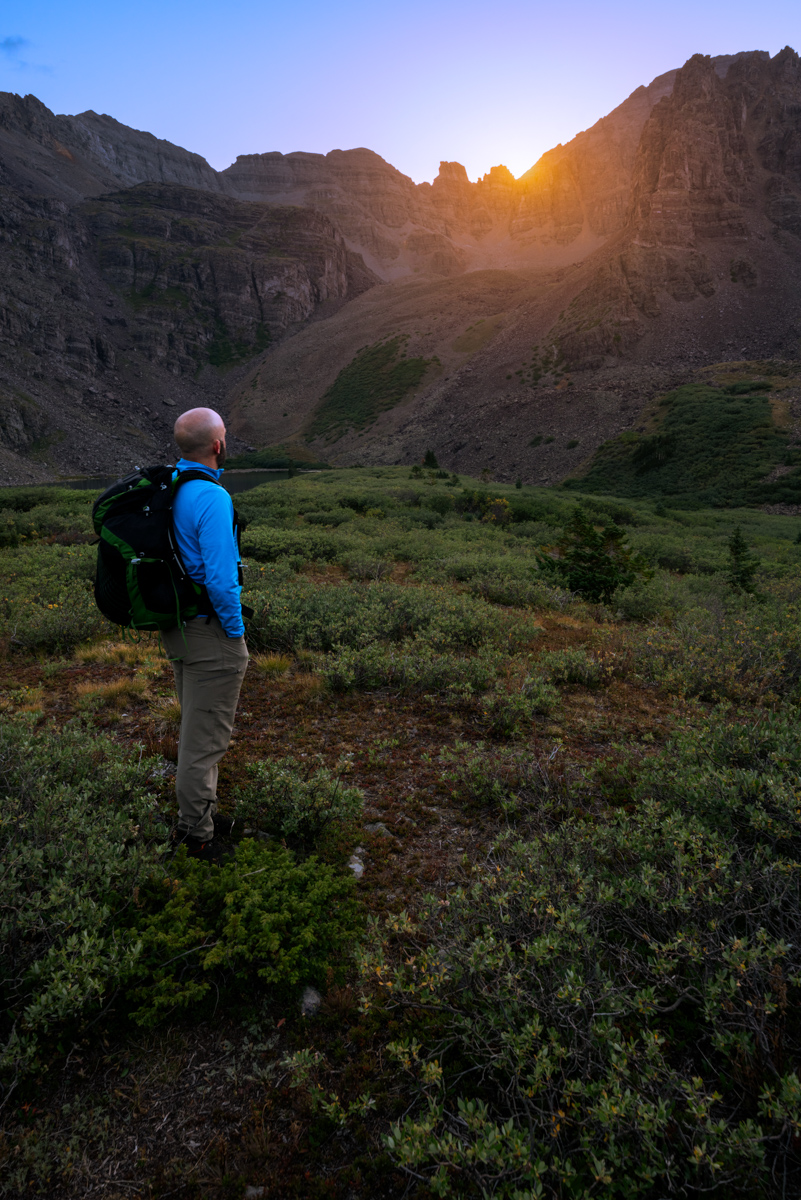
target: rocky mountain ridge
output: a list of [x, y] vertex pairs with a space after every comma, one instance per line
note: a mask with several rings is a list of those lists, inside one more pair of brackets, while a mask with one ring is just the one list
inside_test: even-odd
[[[653, 393], [715, 359], [797, 357], [801, 335], [801, 76], [797, 54], [787, 48], [773, 58], [763, 52], [694, 59], [643, 87], [586, 132], [549, 152], [518, 181], [502, 166], [471, 183], [459, 163], [442, 163], [435, 183], [417, 185], [369, 150], [246, 155], [218, 174], [199, 156], [93, 113], [57, 117], [32, 97], [0, 96], [0, 466], [8, 481], [68, 470], [112, 470], [136, 457], [168, 454], [170, 424], [181, 406], [210, 402], [230, 416], [234, 446], [284, 444], [341, 461], [412, 461], [430, 447], [453, 469], [545, 480], [559, 479], [609, 434], [635, 425]], [[339, 374], [363, 346], [399, 337], [408, 355], [432, 364], [409, 394], [370, 424], [327, 441], [306, 441], [315, 411]]]

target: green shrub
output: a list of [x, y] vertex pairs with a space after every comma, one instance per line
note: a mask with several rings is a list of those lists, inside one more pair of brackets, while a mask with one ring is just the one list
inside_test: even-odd
[[638, 576], [648, 576], [646, 564], [624, 541], [624, 531], [614, 524], [608, 524], [598, 531], [580, 507], [576, 507], [564, 528], [562, 536], [549, 553], [538, 553], [537, 560], [542, 572], [554, 578], [563, 586], [592, 602], [604, 601], [608, 603], [617, 588], [631, 585]]
[[242, 535], [242, 554], [259, 562], [271, 562], [294, 555], [300, 555], [306, 560], [332, 561], [348, 549], [349, 543], [342, 538], [315, 528], [280, 529], [256, 525], [248, 528]]
[[482, 711], [488, 732], [499, 737], [514, 737], [530, 730], [536, 715], [549, 715], [558, 704], [559, 696], [554, 688], [537, 676], [532, 676], [525, 680], [521, 687], [510, 690], [498, 682], [493, 690], [482, 698]]
[[412, 588], [387, 582], [377, 582], [367, 585], [318, 585], [307, 579], [290, 579], [275, 582], [265, 594], [250, 590], [246, 598], [256, 611], [249, 625], [249, 640], [254, 651], [285, 650], [300, 647], [326, 651], [378, 641], [400, 642], [414, 636], [423, 639], [431, 646], [442, 650], [480, 647], [485, 644], [517, 645], [534, 638], [539, 630], [531, 622], [511, 615], [501, 617], [493, 607], [478, 599], [431, 587]]
[[56, 592], [50, 602], [34, 599], [9, 606], [0, 624], [11, 648], [29, 652], [67, 653], [87, 639], [114, 634], [115, 629], [97, 609], [93, 596], [86, 588], [78, 586], [67, 592]]
[[749, 395], [735, 394], [702, 384], [689, 384], [667, 394], [660, 403], [661, 426], [655, 433], [643, 435], [627, 432], [599, 447], [587, 474], [579, 480], [569, 480], [564, 486], [586, 492], [600, 492], [621, 497], [663, 497], [673, 503], [688, 507], [729, 506], [783, 499], [779, 492], [787, 477], [765, 485], [764, 478], [784, 457], [788, 435], [774, 424], [769, 398], [748, 386]]
[[793, 1069], [799, 1049], [797, 1029], [785, 1020], [801, 984], [799, 873], [776, 870], [768, 859], [739, 854], [725, 838], [698, 822], [646, 801], [635, 815], [619, 813], [604, 826], [574, 817], [551, 829], [544, 822], [535, 841], [500, 839], [468, 888], [452, 890], [447, 909], [433, 898], [419, 925], [395, 921], [383, 947], [364, 960], [365, 979], [387, 1006], [423, 1006], [432, 1032], [416, 1024], [390, 1049], [422, 1090], [418, 1111], [397, 1122], [386, 1143], [397, 1164], [428, 1179], [437, 1195], [547, 1195], [649, 1197], [699, 1189], [768, 1187], [771, 1170], [793, 1169], [792, 1135], [801, 1117], [801, 1084]]
[[433, 650], [430, 645], [407, 642], [391, 647], [372, 644], [360, 649], [344, 649], [330, 656], [323, 668], [323, 675], [327, 685], [332, 691], [371, 690], [386, 688], [399, 692], [441, 693], [453, 701], [466, 701], [488, 690], [497, 678], [503, 659], [499, 652], [485, 649], [470, 657]]
[[[6, 868], [0, 873], [0, 1077], [11, 1086], [27, 1074], [47, 1067], [59, 1038], [82, 1027], [117, 992], [134, 1010], [135, 1019], [148, 1025], [176, 1007], [185, 1007], [225, 988], [258, 979], [278, 990], [323, 977], [328, 967], [343, 961], [343, 949], [357, 925], [349, 881], [313, 859], [297, 865], [289, 851], [242, 842], [235, 859], [220, 870], [186, 858], [183, 851], [166, 867], [162, 855], [165, 830], [148, 787], [154, 763], [135, 752], [127, 755], [95, 730], [72, 724], [36, 728], [30, 719], [17, 716], [0, 725], [0, 850]], [[346, 803], [356, 805], [349, 790]]]
[[438, 359], [406, 358], [402, 348], [408, 335], [399, 335], [363, 348], [341, 372], [323, 396], [308, 429], [309, 437], [334, 437], [349, 429], [360, 429], [371, 423], [384, 411], [396, 405], [411, 390], [419, 384], [430, 366], [438, 364]]
[[658, 617], [673, 617], [690, 606], [690, 599], [669, 575], [658, 573], [649, 580], [637, 580], [627, 588], [621, 588], [616, 591], [613, 602], [618, 617], [624, 620], [644, 622], [653, 620]]
[[562, 609], [574, 598], [558, 586], [541, 579], [523, 579], [499, 576], [495, 578], [479, 578], [472, 581], [468, 590], [492, 603], [506, 606], [536, 609]]
[[211, 871], [206, 864], [186, 857], [182, 847], [165, 876], [153, 875], [139, 891], [136, 914], [129, 930], [140, 946], [135, 966], [135, 983], [128, 989], [128, 1002], [134, 1006], [133, 1017], [141, 1025], [151, 1025], [175, 1009], [188, 1007], [218, 993], [221, 986], [241, 993], [258, 984], [279, 996], [301, 983], [324, 983], [329, 967], [342, 972], [344, 950], [356, 931], [358, 921], [351, 881], [312, 857], [298, 863], [286, 848], [262, 846], [249, 839], [239, 843], [236, 858]]
[[596, 688], [608, 675], [604, 670], [603, 662], [589, 655], [583, 647], [577, 647], [547, 652], [539, 656], [536, 667], [550, 683], [557, 685], [579, 685], [589, 688]]
[[67, 1023], [76, 1023], [93, 1013], [134, 969], [139, 953], [136, 937], [122, 934], [118, 925], [133, 904], [134, 891], [155, 865], [155, 850], [145, 835], [154, 818], [154, 801], [146, 788], [152, 763], [124, 756], [110, 741], [78, 725], [34, 727], [30, 719], [6, 718], [0, 729], [0, 848], [5, 868], [0, 874], [0, 1009], [0, 1074], [11, 1080], [43, 1065], [42, 1046]]
[[500, 809], [509, 816], [524, 814], [529, 808], [539, 811], [544, 801], [552, 803], [564, 799], [566, 786], [562, 777], [552, 769], [558, 747], [554, 747], [549, 757], [543, 760], [525, 751], [510, 752], [487, 748], [482, 741], [473, 745], [458, 740], [451, 749], [442, 751], [439, 758], [444, 767], [439, 776], [439, 783], [455, 801], [477, 808]]
[[54, 541], [64, 544], [84, 543], [95, 539], [91, 521], [91, 509], [96, 493], [48, 487], [35, 488], [4, 488], [0, 490], [0, 547], [10, 547], [40, 541]]
[[635, 668], [646, 682], [656, 683], [673, 693], [715, 703], [723, 700], [761, 704], [774, 702], [779, 698], [796, 699], [801, 688], [801, 621], [797, 607], [775, 596], [760, 605], [749, 599], [727, 607], [711, 603], [709, 608], [696, 607], [683, 613], [670, 625], [652, 625], [632, 636], [629, 643]]
[[742, 848], [743, 853], [768, 852], [783, 861], [801, 862], [801, 813], [799, 809], [798, 781], [801, 776], [801, 746], [798, 739], [798, 723], [794, 713], [764, 713], [758, 720], [738, 721], [725, 711], [695, 718], [681, 728], [664, 751], [642, 763], [633, 795], [653, 797], [677, 810], [699, 819]]
[[244, 822], [285, 841], [290, 848], [307, 854], [333, 823], [340, 825], [353, 821], [363, 808], [363, 795], [357, 788], [344, 786], [341, 778], [322, 765], [310, 763], [305, 765], [289, 756], [275, 761], [260, 761], [248, 765], [248, 783], [237, 790], [237, 814]]
[[95, 547], [87, 545], [38, 544], [29, 547], [4, 550], [0, 560], [0, 636], [10, 647], [27, 651], [66, 652], [85, 639], [112, 632], [112, 628], [95, 607], [92, 590], [96, 559]]

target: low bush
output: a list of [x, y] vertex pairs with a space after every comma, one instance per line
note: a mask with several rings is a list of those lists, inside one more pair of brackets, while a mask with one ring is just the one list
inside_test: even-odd
[[411, 588], [383, 581], [369, 585], [318, 586], [308, 579], [278, 581], [267, 594], [250, 593], [249, 601], [257, 611], [249, 624], [249, 641], [254, 651], [304, 648], [330, 651], [337, 647], [354, 647], [376, 641], [401, 641], [410, 637], [422, 638], [438, 649], [475, 648], [487, 643], [513, 645], [535, 638], [538, 628], [518, 617], [500, 617], [495, 609], [481, 600], [432, 588]]
[[419, 1013], [391, 1050], [421, 1089], [421, 1105], [394, 1126], [386, 1144], [397, 1164], [428, 1180], [437, 1195], [649, 1197], [708, 1191], [770, 1195], [796, 1190], [801, 1166], [795, 1137], [801, 1121], [801, 1083], [796, 1072], [801, 1036], [791, 1015], [801, 996], [801, 873], [797, 859], [799, 819], [790, 801], [799, 771], [791, 721], [766, 726], [758, 736], [719, 717], [705, 732], [684, 734], [640, 778], [638, 808], [589, 822], [543, 793], [525, 842], [511, 832], [501, 837], [468, 886], [451, 891], [447, 908], [433, 897], [418, 922], [395, 918], [364, 962], [365, 1004]]
[[566, 796], [566, 785], [561, 773], [554, 769], [554, 761], [558, 752], [558, 744], [544, 760], [526, 752], [490, 749], [482, 741], [475, 744], [457, 741], [450, 750], [441, 752], [440, 758], [443, 768], [439, 776], [440, 786], [455, 800], [472, 808], [499, 809], [511, 817], [523, 814], [529, 809], [539, 810], [544, 801], [552, 805]]
[[658, 617], [672, 617], [685, 610], [691, 603], [689, 596], [671, 577], [658, 571], [650, 580], [638, 580], [626, 588], [618, 589], [614, 596], [613, 605], [619, 618], [628, 621], [644, 622], [653, 620]]
[[65, 653], [87, 638], [113, 633], [113, 627], [101, 615], [95, 605], [92, 592], [96, 558], [96, 548], [88, 545], [72, 546], [39, 544], [27, 548], [5, 550], [0, 565], [0, 636], [10, 648], [31, 652]]
[[285, 990], [301, 982], [323, 980], [327, 968], [343, 962], [343, 949], [358, 927], [348, 879], [312, 859], [298, 865], [288, 850], [242, 842], [235, 860], [215, 871], [181, 853], [170, 863], [162, 857], [166, 832], [154, 797], [156, 761], [125, 753], [95, 730], [78, 724], [35, 726], [36, 717], [17, 716], [0, 725], [0, 850], [5, 866], [0, 875], [0, 1081], [11, 1089], [21, 1077], [46, 1069], [60, 1039], [76, 1033], [116, 995], [140, 1023], [151, 1024], [176, 1007], [186, 1007], [247, 979]]
[[703, 609], [695, 608], [681, 615], [669, 626], [651, 625], [631, 638], [632, 662], [642, 678], [675, 694], [711, 702], [730, 701], [769, 704], [780, 698], [795, 698], [801, 688], [801, 620], [795, 604], [785, 604], [775, 595], [771, 600], [761, 604], [748, 600], [725, 607], [720, 604]]
[[539, 656], [536, 667], [550, 683], [557, 685], [579, 685], [589, 688], [595, 688], [610, 677], [602, 660], [589, 654], [582, 646], [547, 652]]
[[138, 948], [126, 997], [135, 1021], [150, 1026], [174, 1010], [194, 1005], [227, 988], [245, 994], [256, 985], [280, 996], [300, 984], [324, 982], [329, 969], [342, 972], [345, 948], [358, 930], [358, 916], [352, 894], [352, 881], [312, 857], [297, 863], [290, 851], [282, 847], [266, 847], [248, 839], [238, 844], [236, 858], [211, 871], [206, 864], [188, 858], [182, 848], [164, 875], [152, 875], [139, 890], [134, 918], [128, 929]]
[[482, 698], [482, 712], [487, 730], [492, 735], [505, 738], [518, 736], [530, 730], [536, 715], [549, 715], [556, 707], [559, 699], [558, 692], [538, 676], [531, 676], [518, 688], [509, 688], [500, 683]]
[[29, 489], [3, 488], [0, 495], [0, 547], [12, 547], [39, 542], [58, 542], [65, 545], [83, 543], [96, 540], [91, 520], [91, 509], [94, 498], [93, 493], [50, 488], [35, 488]]
[[655, 798], [673, 809], [703, 820], [729, 841], [738, 845], [743, 853], [768, 853], [782, 862], [801, 862], [801, 812], [799, 808], [798, 781], [801, 776], [801, 748], [796, 715], [788, 712], [766, 713], [745, 722], [734, 719], [734, 713], [725, 711], [697, 717], [678, 732], [665, 752], [643, 760], [632, 796]]
[[242, 535], [242, 554], [259, 562], [272, 562], [293, 556], [301, 556], [306, 560], [334, 561], [340, 554], [348, 552], [349, 544], [343, 538], [316, 528], [282, 529], [259, 525], [248, 528]]
[[415, 641], [389, 647], [373, 644], [360, 649], [344, 649], [331, 655], [323, 667], [323, 676], [328, 687], [335, 692], [358, 690], [370, 691], [385, 688], [399, 692], [441, 693], [454, 702], [466, 702], [488, 690], [496, 680], [503, 664], [503, 657], [497, 650], [485, 649], [470, 657], [435, 650], [430, 646]]
[[541, 579], [521, 579], [510, 577], [499, 576], [494, 578], [474, 579], [469, 586], [471, 593], [479, 596], [491, 603], [505, 606], [545, 610], [562, 609], [574, 599], [571, 593], [556, 585]]
[[67, 653], [86, 640], [111, 634], [114, 628], [97, 609], [93, 596], [86, 588], [76, 587], [67, 593], [59, 591], [49, 603], [37, 598], [8, 606], [0, 627], [11, 648], [28, 652]]
[[41, 1052], [54, 1033], [94, 1012], [134, 969], [138, 955], [136, 938], [120, 934], [119, 922], [134, 903], [134, 891], [156, 864], [156, 851], [144, 833], [152, 826], [156, 804], [147, 787], [151, 762], [124, 757], [112, 743], [79, 725], [35, 727], [29, 719], [6, 719], [0, 730], [0, 852], [6, 867], [0, 875], [0, 1010], [0, 1074], [8, 1081], [46, 1064]]
[[342, 826], [357, 818], [363, 808], [363, 795], [357, 788], [345, 786], [341, 777], [318, 763], [304, 764], [289, 756], [273, 761], [260, 761], [248, 765], [248, 783], [237, 790], [237, 814], [245, 823], [285, 841], [290, 848], [306, 854], [313, 848], [332, 824]]

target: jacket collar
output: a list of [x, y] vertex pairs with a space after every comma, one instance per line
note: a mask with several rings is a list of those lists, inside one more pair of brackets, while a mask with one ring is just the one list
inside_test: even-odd
[[182, 471], [190, 469], [204, 471], [218, 481], [223, 473], [224, 468], [212, 468], [194, 461], [181, 458], [176, 465], [177, 471]]

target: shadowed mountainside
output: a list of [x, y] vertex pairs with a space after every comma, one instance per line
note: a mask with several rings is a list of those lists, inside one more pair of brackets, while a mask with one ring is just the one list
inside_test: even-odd
[[43, 477], [55, 470], [108, 470], [142, 456], [165, 455], [174, 412], [196, 403], [212, 403], [229, 416], [236, 444], [285, 445], [340, 461], [414, 461], [430, 446], [450, 468], [549, 481], [563, 477], [603, 440], [636, 424], [653, 395], [713, 361], [797, 357], [801, 324], [798, 301], [801, 266], [801, 73], [796, 52], [786, 49], [772, 59], [763, 52], [693, 60], [636, 91], [608, 117], [542, 157], [519, 181], [499, 166], [473, 184], [458, 163], [443, 163], [435, 183], [417, 185], [369, 150], [243, 155], [225, 172], [215, 173], [201, 157], [94, 113], [57, 117], [32, 97], [0, 96], [0, 184], [3, 190], [0, 307], [0, 465], [11, 478]]

